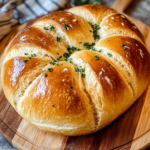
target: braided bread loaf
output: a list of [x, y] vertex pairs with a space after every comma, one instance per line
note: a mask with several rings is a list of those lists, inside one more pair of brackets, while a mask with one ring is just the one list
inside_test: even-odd
[[7, 47], [5, 53], [5, 57], [2, 69], [2, 82], [5, 95], [11, 104], [22, 117], [43, 130], [53, 132], [60, 133], [66, 135], [82, 135], [92, 133], [101, 129], [113, 121], [128, 109], [139, 97], [143, 92], [148, 84], [150, 76], [150, 59], [149, 54], [145, 46], [144, 40], [140, 32], [135, 25], [131, 22], [123, 15], [118, 13], [114, 10], [104, 6], [92, 5], [87, 5], [72, 8], [67, 11], [63, 11], [53, 12], [41, 18], [31, 26], [19, 32]]

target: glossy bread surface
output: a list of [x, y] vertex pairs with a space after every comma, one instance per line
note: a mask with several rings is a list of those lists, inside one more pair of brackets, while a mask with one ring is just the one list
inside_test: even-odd
[[31, 123], [43, 130], [71, 136], [83, 135], [95, 132], [103, 128], [117, 118], [123, 113], [141, 96], [149, 82], [150, 76], [149, 72], [150, 68], [150, 57], [145, 45], [143, 38], [137, 27], [124, 16], [118, 13], [114, 10], [105, 6], [100, 5], [86, 5], [72, 8], [67, 11], [61, 11], [49, 13], [40, 19], [31, 26], [24, 29], [18, 33], [7, 47], [5, 53], [5, 57], [2, 69], [2, 81], [4, 93], [11, 104], [20, 115]]

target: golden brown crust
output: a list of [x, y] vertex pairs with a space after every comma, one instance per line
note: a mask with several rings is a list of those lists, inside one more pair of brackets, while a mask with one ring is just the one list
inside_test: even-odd
[[138, 98], [146, 87], [148, 83], [150, 76], [149, 69], [150, 71], [150, 57], [148, 52], [145, 46], [137, 40], [134, 39], [129, 37], [123, 36], [113, 36], [104, 39], [98, 42], [96, 46], [106, 47], [107, 49], [111, 50], [112, 54], [111, 52], [112, 56], [114, 51], [116, 53], [123, 58], [125, 62], [131, 66], [134, 73], [135, 78], [137, 87], [137, 89], [136, 93], [138, 93], [137, 99]]
[[33, 49], [35, 48], [42, 49], [46, 51], [51, 54], [54, 59], [58, 58], [66, 52], [67, 52], [67, 50], [65, 46], [60, 42], [56, 40], [53, 36], [49, 34], [44, 31], [41, 31], [40, 29], [33, 27], [31, 27], [29, 26], [18, 33], [17, 35], [12, 41], [7, 48], [6, 53], [8, 53], [13, 49], [19, 50], [19, 48], [24, 47], [33, 47]]
[[[85, 69], [86, 76], [85, 79], [85, 85], [87, 82], [89, 85], [85, 87], [87, 91], [90, 95], [92, 100], [96, 107], [95, 109], [97, 113], [97, 129], [98, 130], [108, 124], [116, 118], [123, 112], [126, 110], [134, 103], [135, 99], [133, 95], [132, 90], [130, 87], [119, 73], [112, 65], [111, 63], [105, 60], [106, 59], [99, 54], [101, 53], [89, 51], [85, 51], [74, 53], [71, 57], [74, 61], [76, 64], [80, 65], [81, 61]], [[96, 95], [96, 93], [99, 93], [100, 97], [95, 99]], [[94, 75], [91, 75], [91, 71], [92, 73]], [[93, 82], [97, 82], [96, 84]], [[127, 100], [130, 99], [130, 101]]]
[[[51, 33], [56, 32], [55, 34], [57, 34], [61, 36], [65, 36], [66, 43], [71, 46], [74, 46], [78, 48], [83, 48], [83, 45], [79, 43], [82, 42], [86, 42], [93, 43], [94, 41], [93, 34], [89, 31], [92, 30], [92, 29], [88, 22], [84, 19], [79, 16], [77, 16], [69, 12], [65, 11], [57, 11], [59, 12], [54, 12], [46, 15], [33, 24], [33, 26], [41, 26], [43, 27], [41, 27], [44, 31], [43, 26], [47, 27], [49, 25], [53, 25], [55, 29], [54, 30], [53, 29]], [[49, 30], [48, 32], [49, 34], [51, 32]]]
[[[46, 15], [30, 26], [18, 33], [6, 49], [2, 70], [2, 83], [5, 94], [8, 100], [18, 113], [27, 120], [41, 129], [47, 131], [59, 133], [72, 136], [79, 135], [83, 135], [95, 132], [106, 126], [128, 109], [143, 92], [148, 84], [150, 79], [150, 56], [144, 44], [143, 37], [137, 28], [126, 18], [112, 9], [104, 6], [92, 5], [86, 5], [69, 9], [69, 11], [60, 11], [51, 13]], [[94, 39], [95, 33], [98, 39]]]
[[107, 36], [112, 35], [116, 33], [117, 34], [121, 34], [121, 33], [125, 35], [131, 35], [132, 37], [136, 37], [136, 35], [139, 39], [140, 40], [144, 43], [144, 39], [142, 35], [136, 26], [123, 15], [118, 13], [114, 14], [112, 14], [104, 19], [103, 20], [100, 25], [103, 31], [106, 35], [104, 36]]
[[[64, 134], [72, 135], [75, 131], [79, 135], [94, 129], [94, 119], [91, 107], [87, 95], [85, 94], [80, 82], [78, 73], [76, 73], [73, 65], [69, 63], [65, 62], [60, 62], [60, 65], [54, 65], [48, 66], [54, 69], [51, 73], [47, 70], [39, 77], [37, 79], [29, 90], [30, 91], [21, 101], [19, 105], [19, 112], [26, 118], [28, 118], [34, 122], [35, 124], [39, 122], [46, 124], [48, 124], [50, 128], [53, 128], [53, 125], [55, 125], [54, 130], [57, 126], [60, 133], [59, 128], [63, 128], [62, 131], [64, 130]], [[67, 128], [71, 128], [75, 127], [74, 132], [73, 130], [71, 134], [67, 132]], [[47, 75], [46, 77], [43, 75]]]
[[[101, 20], [106, 16], [113, 13], [117, 13], [116, 12], [115, 10], [110, 8], [106, 6], [100, 5], [82, 5], [84, 6], [80, 6], [74, 7], [68, 10], [68, 11], [80, 16], [81, 16], [87, 20], [93, 22], [91, 23], [95, 23], [100, 24]], [[93, 18], [90, 20], [88, 19]]]
[[21, 86], [22, 83], [26, 81], [26, 82], [30, 80], [31, 82], [35, 77], [36, 79], [36, 73], [34, 73], [34, 69], [36, 71], [37, 69], [40, 73], [39, 74], [42, 72], [42, 68], [46, 65], [45, 64], [49, 62], [51, 60], [42, 60], [41, 62], [41, 59], [33, 57], [29, 59], [28, 57], [16, 57], [9, 60], [3, 65], [2, 72], [2, 79], [3, 89], [5, 93], [8, 100], [12, 101], [11, 103], [13, 103], [13, 98], [17, 89]]

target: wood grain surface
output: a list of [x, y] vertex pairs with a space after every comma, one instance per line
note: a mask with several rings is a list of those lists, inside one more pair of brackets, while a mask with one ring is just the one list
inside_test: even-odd
[[[144, 148], [150, 145], [150, 89], [150, 85], [142, 95], [129, 110], [112, 123], [103, 129], [93, 134], [88, 135], [84, 136], [72, 137], [65, 136], [53, 133], [44, 132], [26, 121], [14, 110], [5, 97], [2, 87], [0, 82], [0, 134], [11, 144], [18, 149], [37, 150], [53, 149], [58, 150], [56, 149], [75, 150], [97, 150], [118, 149], [129, 150], [127, 149], [135, 150]], [[4, 50], [7, 45], [17, 32], [24, 28], [33, 22], [30, 22], [23, 25], [16, 27], [0, 44], [0, 69], [1, 67], [3, 58]], [[134, 22], [138, 27], [142, 33], [146, 41], [147, 47], [150, 53], [150, 28], [144, 24], [138, 21], [133, 18], [129, 19]]]

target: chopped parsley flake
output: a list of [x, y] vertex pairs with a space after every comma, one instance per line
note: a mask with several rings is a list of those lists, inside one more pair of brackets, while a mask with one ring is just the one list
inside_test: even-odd
[[70, 89], [73, 89], [72, 85], [71, 87], [70, 85]]
[[59, 58], [56, 59], [59, 60], [63, 57], [61, 55]]
[[90, 49], [92, 49], [93, 51], [95, 43], [90, 44], [87, 42], [88, 43], [84, 43], [83, 46], [89, 50]]
[[94, 56], [95, 60], [98, 60], [100, 58], [98, 56]]
[[67, 30], [69, 26], [65, 23], [64, 24], [64, 29]]
[[72, 63], [72, 58], [69, 58], [66, 60], [70, 63]]
[[51, 20], [54, 20], [54, 18], [51, 18]]
[[73, 46], [71, 47], [70, 48], [69, 44], [67, 49], [70, 53], [72, 50], [72, 52], [76, 51], [80, 51], [81, 49], [78, 48]]
[[34, 54], [31, 54], [31, 57], [36, 57], [36, 56], [35, 52]]
[[82, 44], [82, 42], [79, 42], [79, 44]]
[[112, 55], [111, 53], [107, 53], [107, 54], [110, 58]]
[[78, 67], [80, 68], [75, 68], [75, 71], [78, 72], [84, 72], [85, 70], [86, 69], [81, 67], [83, 66]]
[[124, 50], [126, 50], [126, 46], [123, 44], [121, 44]]
[[63, 56], [67, 59], [70, 55], [70, 54], [66, 52], [66, 53], [63, 54]]
[[28, 53], [24, 53], [24, 55], [30, 55]]
[[48, 30], [48, 27], [44, 27], [45, 30]]
[[101, 49], [99, 50], [98, 51], [98, 52], [102, 52], [102, 49]]
[[75, 68], [75, 69], [76, 72], [80, 72], [82, 77], [85, 77], [87, 75], [82, 72], [85, 72], [85, 68], [82, 68], [82, 66], [78, 67], [80, 68]]
[[45, 77], [49, 76], [45, 73], [44, 76]]
[[94, 40], [99, 40], [100, 38], [100, 37], [97, 33], [97, 31], [93, 31]]
[[86, 74], [83, 74], [82, 72], [82, 77], [84, 77], [85, 79]]
[[131, 30], [133, 31], [132, 27]]
[[[95, 40], [99, 40], [100, 38], [100, 36], [99, 36], [97, 31], [101, 28], [100, 27], [98, 24], [93, 24], [89, 22], [89, 23], [91, 26], [93, 30], [93, 36]], [[91, 30], [90, 31], [91, 33]]]
[[57, 41], [61, 42], [59, 41], [61, 41], [61, 37], [57, 37], [57, 39], [56, 37]]
[[53, 107], [54, 107], [53, 103], [52, 106]]
[[121, 38], [121, 40], [124, 40], [124, 38]]
[[48, 27], [44, 27], [45, 30], [50, 30], [51, 32], [54, 28], [55, 29], [53, 25], [49, 25]]
[[49, 62], [49, 64], [55, 65], [56, 64], [56, 60], [52, 61], [54, 62]]
[[53, 68], [48, 68], [48, 71], [51, 72], [53, 71]]
[[27, 61], [27, 59], [24, 59], [23, 62], [26, 63]]
[[51, 31], [54, 29], [55, 29], [53, 25], [48, 29]]

